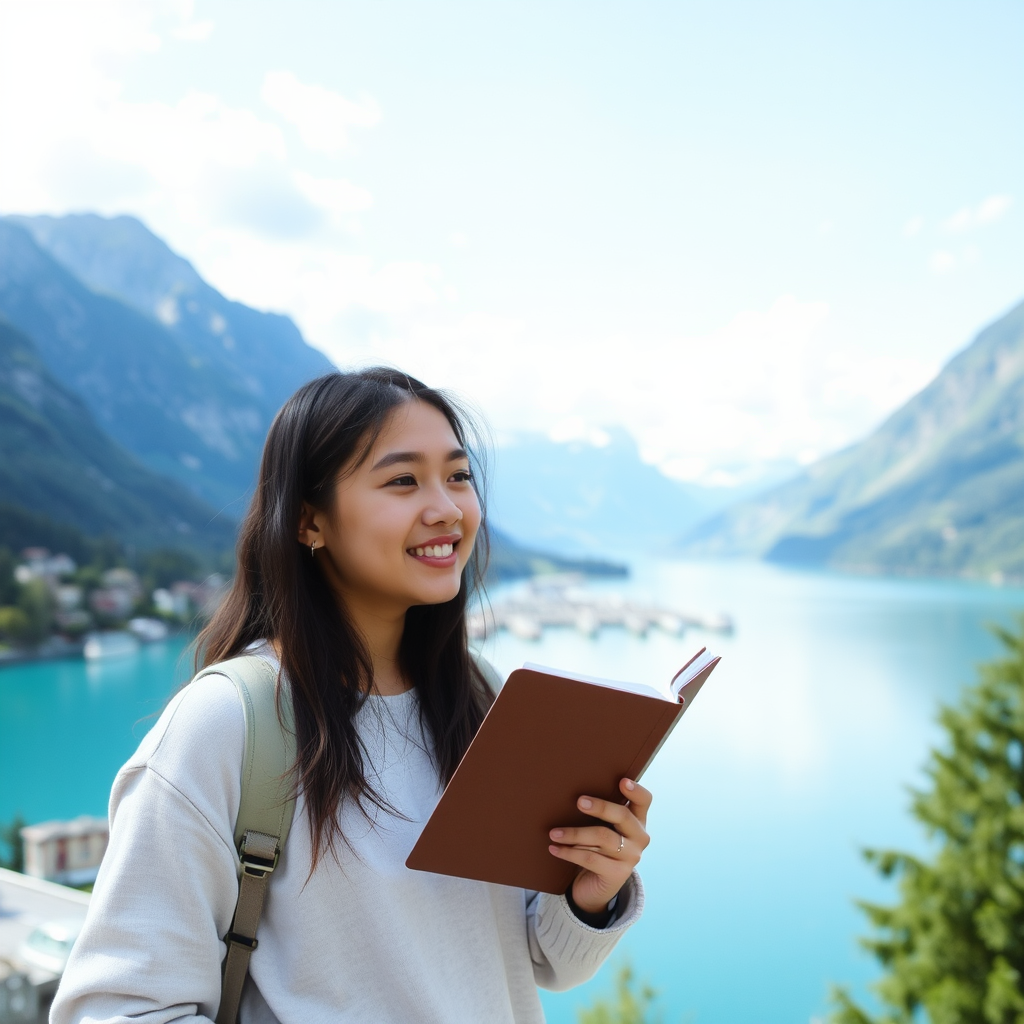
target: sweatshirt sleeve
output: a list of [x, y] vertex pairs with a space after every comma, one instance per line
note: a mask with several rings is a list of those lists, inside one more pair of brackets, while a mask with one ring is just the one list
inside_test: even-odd
[[110, 803], [110, 842], [99, 872], [84, 929], [76, 942], [51, 1010], [50, 1024], [167, 1024], [171, 1022], [210, 1022], [215, 1015], [220, 1001], [220, 965], [225, 949], [222, 936], [228, 931], [237, 896], [237, 861], [232, 834], [240, 798], [244, 719], [234, 688], [224, 677], [207, 677], [180, 693], [115, 780]]
[[528, 937], [535, 981], [540, 987], [560, 991], [582, 984], [594, 975], [625, 932], [640, 917], [644, 902], [644, 892], [639, 875], [635, 870], [620, 893], [612, 922], [603, 929], [593, 928], [579, 920], [572, 912], [564, 895], [555, 896], [547, 893], [528, 893], [527, 910]]

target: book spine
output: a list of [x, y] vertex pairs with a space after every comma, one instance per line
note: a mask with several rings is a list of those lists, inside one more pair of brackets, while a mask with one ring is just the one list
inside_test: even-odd
[[629, 777], [634, 781], [639, 781], [641, 777], [654, 759], [682, 716], [685, 706], [681, 700], [678, 704], [670, 704], [666, 702], [665, 709], [656, 722], [646, 740], [639, 750], [630, 768]]

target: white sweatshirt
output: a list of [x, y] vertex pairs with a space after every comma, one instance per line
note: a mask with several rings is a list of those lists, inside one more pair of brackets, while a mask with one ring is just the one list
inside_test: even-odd
[[[411, 870], [404, 863], [442, 790], [419, 719], [416, 692], [395, 696], [370, 696], [357, 716], [368, 782], [407, 818], [375, 812], [373, 825], [346, 801], [340, 812], [346, 844], [338, 844], [338, 863], [327, 855], [310, 878], [311, 846], [302, 793], [298, 797], [293, 827], [269, 891], [239, 1015], [243, 1024], [521, 1024], [544, 1021], [536, 985], [560, 991], [589, 979], [642, 910], [643, 891], [636, 873], [619, 897], [616, 919], [604, 930], [588, 927], [573, 915], [564, 897]], [[50, 1024], [208, 1022], [215, 1016], [220, 996], [220, 965], [237, 896], [238, 860], [232, 836], [240, 799], [244, 720], [235, 688], [224, 676], [210, 676], [188, 686], [174, 699], [115, 780], [110, 803], [111, 834], [84, 929], [73, 951], [51, 1011]]]

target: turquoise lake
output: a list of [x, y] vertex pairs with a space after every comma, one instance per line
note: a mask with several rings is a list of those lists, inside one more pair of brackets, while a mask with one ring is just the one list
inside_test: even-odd
[[[573, 1024], [577, 1008], [610, 989], [613, 969], [628, 957], [639, 976], [659, 989], [666, 1024], [802, 1024], [825, 1016], [830, 985], [842, 982], [863, 997], [876, 965], [856, 947], [866, 928], [852, 901], [892, 896], [859, 857], [865, 845], [925, 849], [925, 839], [907, 813], [909, 786], [920, 785], [928, 750], [941, 736], [934, 721], [939, 703], [954, 701], [981, 661], [997, 655], [1001, 647], [986, 625], [1012, 625], [1024, 607], [1024, 590], [953, 582], [880, 580], [801, 572], [748, 563], [639, 562], [632, 580], [594, 584], [593, 589], [653, 598], [684, 611], [730, 613], [737, 626], [732, 637], [691, 631], [682, 637], [606, 631], [593, 641], [569, 631], [550, 631], [535, 644], [503, 635], [485, 644], [485, 653], [506, 673], [526, 660], [615, 678], [662, 681], [704, 643], [721, 653], [723, 661], [644, 779], [656, 795], [649, 825], [652, 841], [641, 866], [647, 893], [647, 910], [596, 980], [570, 993], [543, 995], [550, 1024]], [[110, 782], [176, 686], [189, 675], [181, 640], [146, 648], [136, 659], [99, 665], [68, 661], [0, 669], [0, 823], [19, 812], [30, 821], [104, 813]]]

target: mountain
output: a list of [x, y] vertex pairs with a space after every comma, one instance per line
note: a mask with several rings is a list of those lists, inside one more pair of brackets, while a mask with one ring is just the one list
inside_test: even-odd
[[[134, 218], [85, 215], [0, 218], [0, 315], [9, 318], [0, 331], [0, 532], [22, 540], [32, 532], [27, 517], [36, 517], [45, 535], [79, 547], [104, 534], [142, 548], [207, 546], [223, 551], [233, 546], [234, 524], [203, 502], [205, 498], [240, 519], [255, 474], [266, 431], [278, 408], [301, 383], [333, 368], [324, 356], [307, 345], [289, 318], [260, 312], [228, 300], [202, 280], [192, 266]], [[622, 564], [567, 558], [517, 544], [501, 531], [493, 531], [491, 574], [500, 580], [546, 570], [622, 574]]]
[[695, 524], [736, 498], [728, 489], [702, 487], [670, 479], [653, 466], [643, 462], [633, 438], [621, 428], [609, 428], [600, 445], [588, 441], [554, 442], [540, 434], [511, 435], [496, 451], [492, 467], [489, 510], [494, 521], [522, 543], [556, 546], [560, 550], [603, 554], [621, 558], [624, 553], [659, 550], [672, 544], [687, 527]]
[[[72, 218], [0, 219], [0, 314], [33, 339], [45, 364], [62, 385], [82, 397], [101, 427], [154, 471], [172, 477], [220, 508], [234, 502], [233, 513], [241, 514], [241, 499], [251, 486], [265, 432], [280, 403], [305, 379], [330, 369], [327, 359], [307, 346], [290, 321], [227, 302], [198, 278], [187, 281], [189, 266], [134, 220], [85, 216]], [[181, 316], [170, 327], [151, 312], [134, 308], [123, 300], [146, 291], [140, 281], [156, 264], [165, 269], [157, 274], [162, 286], [178, 273]], [[121, 281], [122, 298], [96, 292], [40, 246], [25, 225], [28, 221], [56, 247], [90, 265], [94, 280], [114, 292]], [[116, 246], [116, 231], [123, 231], [127, 241], [121, 250]], [[72, 221], [68, 233], [61, 230], [63, 220]], [[172, 319], [166, 305], [164, 319]]]
[[892, 415], [867, 439], [815, 464], [795, 480], [719, 514], [684, 536], [680, 549], [688, 555], [747, 555], [783, 562], [879, 573], [955, 575], [1024, 580], [1024, 301], [981, 332], [970, 345], [949, 362], [931, 384]]
[[187, 260], [173, 252], [166, 243], [132, 216], [103, 217], [87, 213], [62, 216], [13, 216], [7, 219], [25, 228], [41, 248], [96, 293], [108, 295], [158, 320], [177, 338], [190, 361], [199, 363], [219, 374], [239, 380], [271, 417], [301, 383], [334, 369], [326, 356], [306, 343], [290, 317], [259, 311], [228, 299], [203, 280]]
[[175, 483], [150, 471], [109, 437], [97, 425], [85, 404], [50, 375], [30, 339], [7, 323], [0, 321], [0, 495], [39, 518], [70, 524], [89, 536], [108, 535], [123, 543], [146, 547], [196, 547], [214, 550], [231, 545], [235, 524]]

